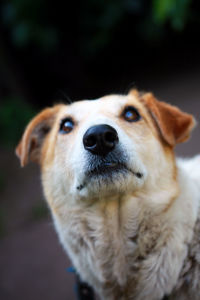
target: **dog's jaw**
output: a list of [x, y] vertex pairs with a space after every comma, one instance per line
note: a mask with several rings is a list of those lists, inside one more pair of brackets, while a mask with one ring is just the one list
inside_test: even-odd
[[74, 193], [81, 198], [87, 198], [87, 200], [91, 198], [98, 198], [98, 199], [111, 196], [127, 194], [127, 192], [136, 192], [140, 188], [141, 188], [145, 181], [147, 176], [147, 170], [142, 166], [138, 166], [138, 163], [131, 165], [124, 161], [120, 160], [118, 162], [112, 161], [100, 162], [97, 166], [88, 168], [90, 167], [85, 168], [83, 172], [76, 177], [72, 189]]

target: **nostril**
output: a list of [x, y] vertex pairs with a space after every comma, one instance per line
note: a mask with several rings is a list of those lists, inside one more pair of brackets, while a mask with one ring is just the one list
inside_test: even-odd
[[104, 139], [106, 142], [113, 143], [117, 141], [118, 140], [117, 133], [116, 133], [113, 131], [109, 131], [104, 134]]
[[88, 137], [84, 139], [84, 143], [86, 147], [92, 147], [96, 145], [97, 141], [96, 142], [96, 137], [93, 135], [92, 135], [88, 136]]

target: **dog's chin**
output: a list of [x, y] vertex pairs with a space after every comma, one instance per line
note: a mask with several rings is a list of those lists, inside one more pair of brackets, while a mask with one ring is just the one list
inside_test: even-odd
[[85, 173], [84, 179], [82, 180], [81, 184], [77, 186], [77, 190], [81, 195], [89, 197], [95, 197], [100, 198], [106, 196], [127, 193], [127, 191], [131, 190], [141, 185], [141, 181], [143, 180], [143, 174], [139, 173], [127, 168], [124, 164], [109, 164], [105, 164], [93, 169], [87, 170]]

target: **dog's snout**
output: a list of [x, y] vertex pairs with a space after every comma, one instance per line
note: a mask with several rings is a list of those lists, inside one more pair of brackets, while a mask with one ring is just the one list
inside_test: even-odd
[[100, 124], [102, 125], [98, 125], [90, 127], [86, 132], [83, 137], [83, 140], [84, 148], [92, 153], [97, 155], [104, 156], [114, 149], [118, 141], [118, 136], [117, 132], [114, 128], [110, 126], [105, 124]]

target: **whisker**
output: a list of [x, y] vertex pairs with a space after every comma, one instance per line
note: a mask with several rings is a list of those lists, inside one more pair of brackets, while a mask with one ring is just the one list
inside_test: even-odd
[[73, 102], [71, 98], [62, 90], [59, 89], [58, 92], [63, 98], [63, 100], [65, 100], [68, 104], [72, 104]]

